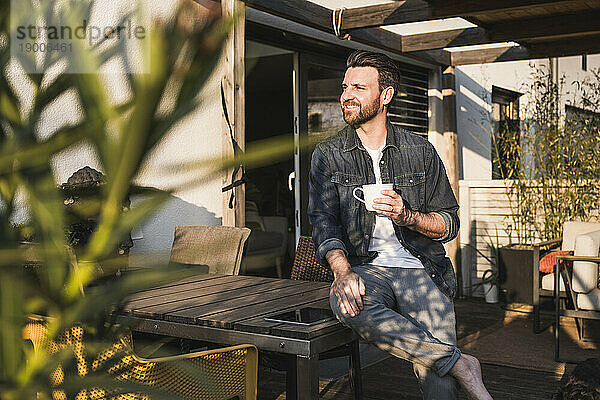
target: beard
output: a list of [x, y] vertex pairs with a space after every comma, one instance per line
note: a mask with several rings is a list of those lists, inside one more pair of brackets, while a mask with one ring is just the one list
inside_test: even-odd
[[[347, 101], [341, 105], [344, 120], [348, 125], [358, 126], [363, 124], [369, 121], [375, 117], [378, 113], [380, 108], [380, 99], [378, 96], [374, 101], [364, 106], [364, 108], [362, 104], [352, 101]], [[349, 110], [344, 108], [344, 104], [354, 105], [358, 105], [358, 109]]]

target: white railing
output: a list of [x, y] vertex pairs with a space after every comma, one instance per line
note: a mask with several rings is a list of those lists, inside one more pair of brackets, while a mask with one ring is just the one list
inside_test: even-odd
[[481, 280], [484, 271], [491, 268], [490, 263], [475, 251], [473, 247], [487, 255], [492, 255], [487, 243], [488, 235], [496, 235], [496, 227], [499, 235], [503, 233], [502, 243], [509, 242], [504, 229], [504, 223], [506, 216], [510, 215], [510, 210], [506, 193], [506, 187], [503, 181], [486, 180], [484, 181], [459, 181], [460, 217], [460, 229], [461, 269], [463, 289], [463, 295], [480, 297], [484, 295], [480, 286], [473, 290], [473, 285]]
[[[511, 207], [516, 208], [517, 202], [513, 196], [512, 204], [509, 200], [507, 185], [512, 185], [512, 181], [494, 180], [464, 180], [459, 182], [460, 219], [461, 225], [460, 233], [461, 265], [461, 275], [464, 295], [477, 297], [484, 296], [481, 285], [474, 287], [481, 279], [485, 271], [492, 267], [489, 261], [481, 255], [478, 251], [489, 257], [492, 253], [490, 244], [503, 245], [510, 243], [508, 233], [511, 229]], [[570, 187], [558, 180], [552, 183], [551, 187], [564, 186], [565, 188]], [[599, 218], [599, 209], [595, 208], [590, 212], [594, 218]], [[540, 226], [543, 226], [543, 209], [538, 215]], [[590, 181], [581, 180], [580, 184], [589, 185]], [[536, 181], [531, 180], [531, 188], [536, 185]], [[516, 240], [515, 233], [513, 228], [513, 244]], [[539, 236], [535, 235], [534, 240], [540, 240]]]
[[461, 226], [460, 233], [461, 267], [463, 294], [467, 296], [483, 297], [483, 291], [481, 286], [473, 287], [473, 285], [480, 281], [485, 271], [492, 267], [489, 261], [473, 248], [491, 258], [492, 252], [490, 248], [490, 242], [501, 245], [508, 244], [509, 240], [506, 228], [510, 221], [507, 217], [511, 215], [511, 210], [504, 181], [499, 180], [465, 181], [459, 181], [460, 216]]

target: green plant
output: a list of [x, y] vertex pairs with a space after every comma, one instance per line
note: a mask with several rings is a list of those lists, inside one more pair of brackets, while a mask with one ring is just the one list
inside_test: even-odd
[[[500, 170], [504, 179], [510, 214], [506, 219], [505, 229], [511, 243], [524, 245], [561, 236], [563, 222], [575, 219], [590, 220], [600, 208], [600, 70], [593, 71], [590, 77], [573, 83], [576, 89], [573, 93], [567, 92], [566, 78], [555, 79], [545, 69], [537, 68], [532, 71], [530, 82], [523, 90], [528, 96], [528, 101], [523, 113], [525, 117], [519, 131], [513, 131], [503, 135], [500, 142], [498, 133], [492, 135], [495, 154], [511, 155], [501, 160], [493, 160], [504, 166]], [[567, 108], [565, 112], [561, 109], [565, 103]]]
[[[196, 109], [200, 100], [198, 93], [210, 76], [220, 58], [221, 49], [233, 21], [192, 3], [183, 3], [174, 19], [157, 23], [150, 31], [151, 49], [140, 56], [151, 63], [151, 72], [146, 74], [125, 74], [131, 96], [120, 104], [111, 103], [106, 87], [98, 74], [62, 74], [51, 70], [61, 60], [49, 55], [41, 59], [42, 73], [25, 73], [21, 67], [36, 61], [27, 55], [16, 58], [10, 55], [9, 3], [3, 0], [0, 9], [0, 325], [0, 396], [6, 399], [52, 398], [52, 390], [63, 389], [70, 399], [83, 388], [110, 383], [100, 371], [80, 380], [76, 370], [66, 368], [64, 380], [60, 387], [51, 387], [47, 376], [59, 365], [73, 365], [73, 350], [67, 349], [51, 356], [44, 352], [33, 353], [24, 343], [21, 330], [30, 314], [47, 316], [49, 339], [55, 338], [75, 324], [81, 324], [87, 333], [86, 341], [88, 350], [104, 348], [115, 342], [125, 326], [117, 325], [110, 311], [132, 292], [189, 275], [191, 271], [155, 267], [139, 273], [128, 273], [117, 279], [104, 279], [123, 267], [124, 260], [113, 256], [119, 241], [169, 197], [169, 191], [136, 189], [145, 199], [137, 206], [122, 215], [122, 203], [134, 190], [132, 183], [150, 153], [174, 125]], [[64, 230], [66, 217], [62, 196], [53, 176], [50, 160], [61, 151], [82, 142], [90, 143], [98, 156], [107, 179], [101, 191], [72, 211], [82, 216], [99, 215], [98, 222], [89, 241], [79, 252], [78, 268], [74, 270]], [[42, 137], [39, 133], [40, 122], [49, 106], [67, 92], [75, 93], [84, 115], [79, 121], [60, 127]], [[41, 261], [35, 269], [22, 268], [28, 257], [28, 249], [21, 246], [22, 228], [11, 223], [11, 219], [24, 202], [29, 214], [27, 235], [36, 239], [35, 252]], [[120, 46], [78, 52], [70, 62], [100, 66], [125, 51]], [[32, 99], [24, 100], [14, 79], [24, 81], [32, 90]], [[75, 10], [60, 8], [53, 1], [46, 17], [56, 12], [66, 19]], [[217, 173], [240, 161], [217, 162], [205, 160]], [[135, 385], [122, 385], [121, 390], [145, 390]], [[32, 1], [27, 9], [36, 10]], [[93, 5], [83, 11], [90, 14]], [[25, 199], [19, 203], [19, 194]]]
[[[195, 271], [157, 265], [142, 271], [117, 275], [127, 261], [114, 255], [119, 242], [170, 197], [171, 191], [133, 186], [132, 182], [145, 166], [145, 160], [167, 133], [197, 109], [203, 98], [199, 94], [221, 58], [221, 50], [235, 18], [221, 17], [219, 3], [200, 5], [184, 0], [172, 19], [157, 22], [149, 32], [152, 46], [139, 56], [150, 61], [151, 73], [125, 75], [130, 96], [120, 104], [109, 101], [108, 89], [97, 74], [63, 74], [51, 69], [61, 60], [51, 56], [36, 60], [42, 63], [41, 73], [25, 73], [22, 66], [35, 62], [30, 57], [12, 58], [10, 52], [8, 0], [0, 0], [0, 398], [6, 399], [52, 398], [53, 390], [64, 390], [68, 398], [73, 398], [82, 389], [98, 386], [126, 391], [147, 392], [148, 388], [133, 384], [115, 383], [102, 370], [91, 373], [84, 378], [78, 376], [72, 347], [52, 355], [42, 351], [34, 353], [24, 342], [21, 331], [31, 313], [48, 317], [48, 339], [56, 338], [75, 324], [84, 326], [86, 349], [90, 356], [116, 342], [128, 324], [116, 322], [113, 311], [132, 293], [195, 273]], [[293, 136], [286, 135], [249, 145], [244, 153], [228, 159], [219, 157], [172, 163], [164, 167], [187, 173], [193, 170], [194, 176], [172, 189], [205, 183], [242, 164], [249, 168], [264, 166], [288, 156], [294, 149]], [[86, 199], [65, 207], [64, 196], [54, 179], [50, 162], [59, 152], [81, 143], [93, 146], [107, 180], [102, 186], [71, 191], [68, 195]], [[75, 94], [83, 114], [81, 119], [41, 136], [38, 129], [44, 112], [67, 92]], [[73, 252], [64, 229], [73, 218], [84, 220], [91, 216], [98, 218], [87, 243], [77, 243], [78, 268], [73, 268]], [[124, 47], [115, 46], [83, 49], [72, 62], [100, 67], [114, 57], [124, 56]], [[67, 366], [61, 386], [51, 386], [48, 377], [60, 365]], [[25, 205], [30, 219], [22, 224], [12, 224], [12, 217]], [[53, 7], [47, 8], [45, 18], [54, 18], [53, 13], [66, 13], [70, 19], [76, 10]], [[123, 213], [123, 205], [130, 195], [143, 195], [143, 200]], [[23, 85], [32, 88], [32, 97], [24, 101], [19, 91]], [[309, 147], [322, 137], [316, 135], [299, 143], [299, 147]], [[93, 3], [78, 2], [84, 13], [93, 11]], [[32, 0], [19, 4], [26, 10], [36, 10]], [[23, 247], [23, 239], [33, 239], [36, 245]], [[161, 398], [161, 392], [152, 392], [152, 398]], [[33, 254], [37, 262], [27, 263]]]
[[495, 227], [495, 232], [493, 236], [486, 228], [486, 245], [492, 254], [488, 255], [483, 252], [475, 245], [468, 243], [462, 244], [472, 249], [479, 255], [485, 259], [489, 265], [489, 269], [486, 269], [483, 273], [481, 279], [477, 282], [471, 285], [471, 290], [475, 289], [485, 284], [497, 285], [499, 277], [499, 250], [501, 246], [498, 227]]

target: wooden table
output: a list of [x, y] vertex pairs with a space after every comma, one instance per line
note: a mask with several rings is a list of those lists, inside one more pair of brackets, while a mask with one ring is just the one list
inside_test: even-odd
[[287, 399], [318, 399], [319, 390], [318, 383], [319, 353], [353, 342], [357, 345], [355, 334], [335, 319], [309, 326], [264, 321], [264, 317], [306, 306], [329, 308], [329, 283], [244, 276], [201, 275], [133, 295], [124, 309], [125, 316], [120, 318], [132, 318], [135, 331], [155, 333], [174, 337], [194, 339], [227, 345], [247, 343], [256, 345], [259, 349], [285, 354], [292, 360], [286, 379]]

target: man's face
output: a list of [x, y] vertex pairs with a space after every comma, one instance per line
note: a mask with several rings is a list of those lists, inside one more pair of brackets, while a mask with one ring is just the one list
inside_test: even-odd
[[347, 124], [354, 125], [360, 125], [374, 118], [379, 112], [383, 112], [383, 108], [381, 104], [378, 76], [378, 71], [372, 67], [351, 67], [346, 71], [342, 86], [342, 93], [340, 97], [340, 102], [344, 120]]

